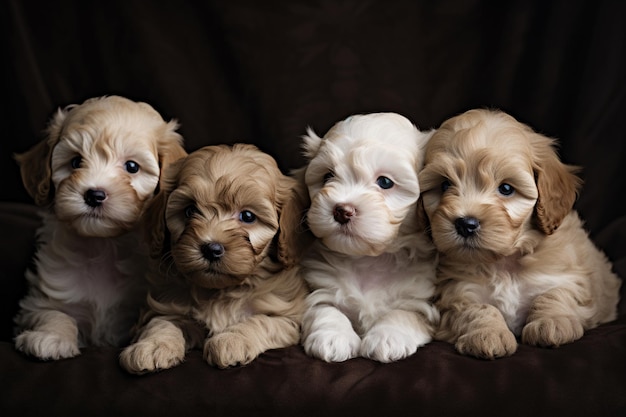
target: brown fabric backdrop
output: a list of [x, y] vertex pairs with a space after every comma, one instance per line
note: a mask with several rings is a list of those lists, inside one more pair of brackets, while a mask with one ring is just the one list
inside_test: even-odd
[[587, 183], [579, 204], [593, 232], [607, 225], [607, 221], [623, 213], [612, 200], [626, 189], [626, 176], [617, 175], [625, 149], [621, 125], [626, 109], [626, 27], [622, 22], [626, 9], [622, 1], [404, 1], [338, 0], [306, 1], [148, 1], [135, 0], [35, 2], [3, 0], [1, 12], [5, 110], [2, 114], [4, 130], [0, 166], [9, 186], [1, 188], [0, 201], [30, 201], [21, 188], [17, 168], [10, 158], [11, 153], [25, 150], [41, 138], [41, 132], [54, 109], [98, 95], [118, 94], [149, 102], [167, 118], [179, 118], [189, 150], [213, 143], [253, 142], [276, 157], [284, 170], [300, 165], [300, 137], [309, 125], [322, 133], [336, 121], [352, 113], [375, 111], [398, 111], [422, 127], [436, 127], [447, 117], [474, 107], [499, 107], [544, 133], [561, 139], [564, 160], [584, 166]]

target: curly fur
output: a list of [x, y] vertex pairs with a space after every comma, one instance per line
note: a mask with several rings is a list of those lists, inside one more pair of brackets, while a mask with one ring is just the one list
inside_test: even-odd
[[289, 346], [298, 342], [305, 297], [308, 291], [296, 264], [299, 258], [298, 230], [304, 205], [294, 179], [282, 174], [273, 159], [253, 146], [239, 144], [233, 146], [210, 146], [197, 150], [169, 170], [160, 194], [149, 207], [145, 223], [150, 237], [152, 258], [148, 277], [151, 283], [147, 311], [142, 315], [138, 335], [134, 343], [122, 352], [119, 362], [128, 372], [139, 374], [170, 368], [184, 361], [186, 349], [203, 348], [205, 358], [209, 364], [222, 368], [249, 363], [266, 350]]
[[425, 166], [420, 175], [424, 208], [430, 223], [432, 238], [440, 254], [437, 301], [442, 317], [436, 337], [454, 344], [460, 353], [490, 359], [511, 355], [517, 350], [517, 337], [526, 344], [555, 347], [578, 340], [586, 330], [615, 319], [620, 282], [606, 256], [593, 245], [573, 207], [581, 181], [576, 175], [578, 168], [561, 163], [555, 150], [555, 141], [537, 133], [503, 112], [487, 110], [471, 110], [443, 123], [427, 145]]
[[27, 152], [16, 156], [21, 168], [24, 185], [37, 204], [44, 207], [43, 224], [37, 233], [39, 247], [35, 256], [34, 269], [25, 273], [30, 286], [28, 294], [20, 303], [21, 310], [15, 319], [19, 333], [15, 340], [16, 348], [41, 359], [60, 359], [79, 355], [81, 346], [119, 346], [127, 343], [146, 291], [143, 279], [147, 255], [140, 236], [135, 229], [145, 206], [153, 197], [158, 187], [161, 168], [186, 154], [175, 122], [165, 122], [157, 112], [146, 103], [137, 103], [121, 97], [111, 96], [91, 99], [79, 105], [72, 105], [58, 111], [50, 122], [46, 138]]
[[360, 356], [384, 362], [399, 360], [412, 354], [421, 346], [429, 342], [439, 315], [428, 299], [434, 294], [436, 254], [425, 233], [416, 208], [420, 193], [417, 174], [422, 165], [423, 148], [432, 132], [422, 133], [404, 117], [393, 113], [378, 113], [366, 115], [356, 115], [336, 124], [322, 139], [310, 129], [304, 139], [304, 149], [309, 162], [303, 175], [311, 201], [307, 216], [308, 225], [317, 239], [308, 255], [302, 262], [306, 279], [313, 290], [307, 299], [307, 309], [303, 321], [303, 345], [308, 354], [329, 362], [337, 362]]

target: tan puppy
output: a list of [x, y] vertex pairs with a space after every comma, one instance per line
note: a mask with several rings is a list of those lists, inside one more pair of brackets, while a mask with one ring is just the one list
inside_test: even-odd
[[58, 111], [50, 121], [47, 138], [25, 153], [17, 156], [25, 187], [37, 204], [46, 208], [38, 235], [39, 246], [35, 259], [35, 269], [25, 274], [30, 286], [29, 293], [20, 303], [21, 309], [15, 320], [20, 332], [15, 341], [18, 349], [42, 359], [59, 359], [79, 355], [79, 347], [87, 345], [121, 345], [128, 342], [131, 328], [135, 321], [145, 295], [144, 273], [147, 254], [135, 229], [145, 205], [157, 192], [161, 168], [186, 154], [175, 122], [165, 122], [151, 106], [115, 96], [90, 99], [79, 105], [72, 105]]
[[120, 359], [121, 365], [131, 373], [143, 373], [172, 367], [183, 361], [187, 348], [203, 347], [207, 362], [222, 368], [250, 362], [266, 350], [297, 344], [307, 289], [296, 265], [297, 232], [304, 206], [295, 188], [296, 181], [280, 172], [273, 158], [251, 145], [209, 146], [196, 151], [167, 171], [168, 180], [149, 209], [147, 227], [151, 233], [153, 261], [148, 276], [153, 285], [148, 299], [149, 309], [142, 317], [140, 331], [136, 342], [124, 350]]
[[471, 110], [443, 123], [427, 146], [425, 167], [419, 176], [425, 210], [430, 221], [433, 240], [440, 253], [437, 304], [442, 313], [441, 326], [436, 337], [455, 344], [460, 353], [491, 359], [513, 354], [517, 347], [517, 335], [524, 344], [554, 347], [580, 339], [586, 330], [615, 319], [620, 281], [611, 271], [611, 264], [589, 239], [577, 214], [572, 208], [581, 182], [575, 174], [576, 168], [559, 162], [553, 140], [539, 134], [500, 111]]

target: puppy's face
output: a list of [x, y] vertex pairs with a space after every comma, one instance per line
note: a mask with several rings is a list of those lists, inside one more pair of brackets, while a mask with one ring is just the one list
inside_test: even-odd
[[530, 251], [542, 235], [552, 233], [572, 207], [579, 184], [578, 178], [573, 174], [574, 168], [560, 163], [554, 150], [552, 140], [537, 134], [505, 113], [482, 110], [474, 110], [446, 121], [432, 138], [427, 147], [425, 166], [419, 176], [423, 189], [422, 193], [424, 208], [428, 217], [434, 242], [438, 249], [449, 257], [467, 261], [492, 261], [502, 257]]
[[49, 137], [30, 151], [18, 157], [21, 166], [25, 185], [39, 204], [51, 203], [57, 218], [68, 224], [79, 234], [86, 236], [107, 237], [121, 234], [134, 227], [147, 201], [154, 195], [158, 185], [161, 165], [168, 159], [176, 159], [186, 155], [180, 144], [181, 138], [174, 130], [177, 124], [164, 122], [158, 113], [147, 104], [134, 102], [120, 97], [111, 96], [89, 100], [80, 105], [70, 106], [56, 114], [49, 127]]
[[[263, 265], [282, 261], [280, 246], [294, 246], [287, 238], [294, 234], [296, 225], [286, 225], [286, 218], [298, 218], [287, 211], [296, 210], [292, 205], [294, 196], [292, 190], [296, 181], [281, 174], [273, 158], [250, 145], [236, 145], [232, 148], [225, 146], [209, 146], [196, 151], [172, 168], [173, 178], [168, 190], [164, 190], [164, 217], [170, 241], [163, 244], [170, 247], [172, 260], [179, 272], [196, 285], [208, 288], [219, 288], [239, 284], [248, 276], [256, 272]], [[167, 252], [168, 248], [161, 246], [160, 251]]]
[[422, 163], [422, 148], [430, 135], [419, 132], [405, 117], [390, 113], [373, 114], [353, 116], [335, 125], [322, 139], [310, 130], [305, 138], [304, 150], [309, 162], [304, 176], [311, 202], [307, 217], [308, 224], [312, 232], [331, 250], [345, 254], [375, 256], [385, 252], [398, 235], [403, 224], [416, 222], [415, 204], [420, 194], [417, 173]]

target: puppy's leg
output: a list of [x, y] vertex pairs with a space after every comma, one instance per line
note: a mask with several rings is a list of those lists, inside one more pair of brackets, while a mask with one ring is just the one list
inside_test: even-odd
[[355, 357], [359, 355], [361, 340], [354, 330], [350, 321], [343, 313], [333, 306], [327, 305], [317, 305], [308, 310], [305, 314], [303, 320], [303, 342], [304, 348], [307, 354], [321, 359], [327, 362], [341, 362]]
[[391, 362], [405, 358], [415, 353], [419, 347], [424, 345], [432, 340], [433, 329], [419, 313], [400, 310], [393, 310], [376, 322], [363, 338], [360, 351], [362, 356], [382, 362]]
[[442, 309], [441, 325], [436, 338], [455, 343], [455, 347], [459, 353], [486, 359], [494, 359], [511, 355], [517, 350], [517, 340], [508, 327], [501, 313], [496, 307], [485, 304], [463, 304], [447, 309]]
[[31, 329], [24, 331], [15, 338], [15, 346], [19, 350], [43, 360], [69, 358], [79, 355], [80, 351], [78, 345], [78, 329], [75, 319], [62, 312], [53, 310], [47, 310], [28, 313], [22, 316], [22, 321], [26, 320], [31, 325]]
[[281, 348], [297, 344], [299, 339], [299, 324], [287, 317], [263, 315], [259, 314], [248, 318], [244, 321], [237, 323], [206, 339], [204, 346], [204, 357], [209, 364], [222, 368], [238, 365], [245, 365], [251, 362], [262, 353], [270, 349]]
[[120, 363], [122, 367], [130, 373], [141, 374], [158, 370], [171, 368], [179, 364], [184, 360], [186, 349], [186, 343], [183, 331], [176, 323], [163, 317], [155, 317], [143, 328], [137, 341], [123, 350], [120, 356]]
[[572, 342], [582, 337], [584, 332], [583, 320], [577, 312], [585, 304], [591, 304], [590, 298], [576, 298], [575, 294], [565, 289], [557, 288], [538, 296], [534, 301], [528, 316], [527, 322], [522, 331], [522, 342], [527, 344], [548, 347], [555, 347]]

